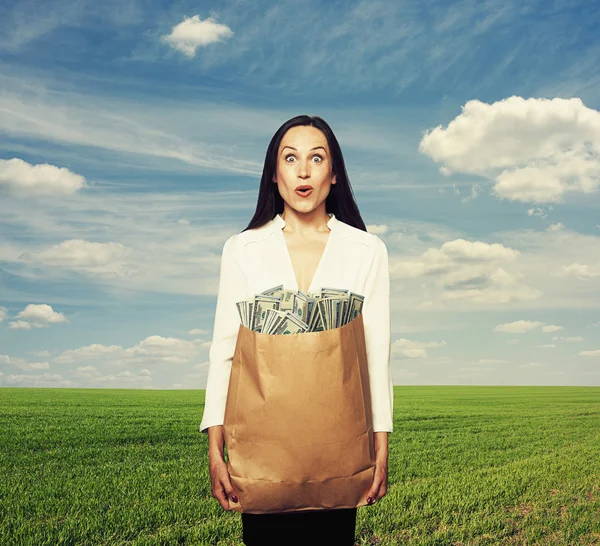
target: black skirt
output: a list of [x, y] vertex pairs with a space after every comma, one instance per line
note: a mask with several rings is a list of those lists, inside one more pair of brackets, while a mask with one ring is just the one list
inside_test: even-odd
[[243, 541], [245, 546], [269, 546], [273, 545], [298, 546], [354, 546], [357, 508], [344, 509], [316, 510], [278, 513], [258, 514], [242, 513]]

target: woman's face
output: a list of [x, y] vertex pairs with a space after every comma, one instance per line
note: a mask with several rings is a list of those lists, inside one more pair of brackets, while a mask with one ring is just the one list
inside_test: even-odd
[[[277, 184], [281, 196], [288, 205], [299, 212], [310, 212], [319, 206], [328, 196], [331, 185], [336, 183], [335, 176], [332, 176], [332, 163], [326, 136], [318, 129], [311, 126], [297, 126], [289, 129], [283, 137], [279, 146], [274, 180]], [[298, 194], [295, 189], [300, 186], [311, 186], [312, 190], [304, 196]]]

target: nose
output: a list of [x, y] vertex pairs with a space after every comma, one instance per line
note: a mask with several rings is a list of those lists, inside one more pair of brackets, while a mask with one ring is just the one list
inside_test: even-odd
[[310, 176], [309, 161], [310, 160], [306, 160], [302, 161], [298, 161], [298, 176], [302, 178], [306, 178]]

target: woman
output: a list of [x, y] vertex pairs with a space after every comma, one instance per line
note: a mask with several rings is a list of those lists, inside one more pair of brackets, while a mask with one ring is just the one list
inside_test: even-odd
[[[240, 321], [235, 302], [244, 300], [268, 288], [281, 284], [287, 289], [311, 292], [323, 287], [347, 288], [364, 296], [363, 315], [371, 392], [376, 463], [373, 483], [369, 491], [370, 505], [387, 494], [388, 468], [388, 435], [393, 429], [393, 389], [390, 362], [389, 276], [387, 250], [381, 238], [367, 232], [352, 193], [340, 147], [329, 125], [321, 117], [301, 115], [286, 121], [274, 135], [267, 150], [255, 214], [245, 230], [229, 238], [224, 245], [206, 392], [205, 408], [200, 430], [208, 434], [210, 471], [213, 495], [225, 510], [230, 510], [229, 499], [237, 502], [224, 457], [224, 414], [233, 355]], [[245, 545], [292, 544], [353, 545], [357, 508], [261, 514], [241, 513]]]

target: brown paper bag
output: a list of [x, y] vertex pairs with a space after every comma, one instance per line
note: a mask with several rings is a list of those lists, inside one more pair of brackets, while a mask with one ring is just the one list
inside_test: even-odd
[[318, 332], [278, 335], [256, 332], [240, 324], [233, 358], [224, 419], [225, 442], [228, 456], [228, 469], [239, 503], [230, 502], [231, 509], [238, 512], [266, 513], [358, 507], [367, 504], [366, 499], [374, 478], [375, 456], [370, 393], [362, 313], [341, 327]]

